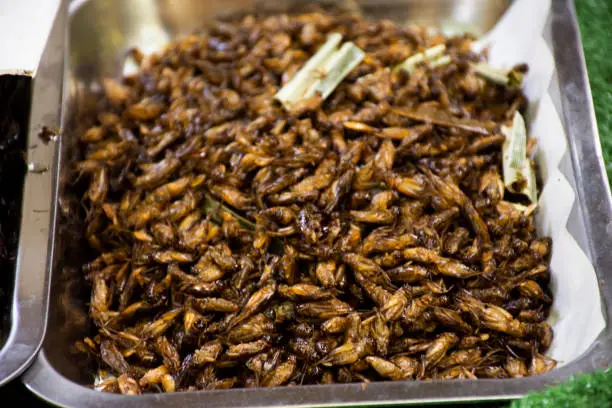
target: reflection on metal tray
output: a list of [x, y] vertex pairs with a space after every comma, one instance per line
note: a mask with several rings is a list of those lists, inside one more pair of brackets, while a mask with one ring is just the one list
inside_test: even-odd
[[[42, 140], [38, 137], [43, 126], [49, 129], [58, 129], [60, 125], [61, 89], [63, 70], [64, 52], [62, 39], [66, 18], [65, 13], [58, 13], [38, 71], [33, 79], [23, 77], [28, 83], [27, 95], [28, 103], [34, 101], [30, 111], [30, 120], [26, 144], [27, 158], [30, 169], [24, 179], [19, 241], [10, 303], [10, 329], [5, 343], [0, 350], [0, 385], [4, 384], [24, 371], [34, 358], [44, 337], [49, 286], [48, 280], [50, 255], [53, 246], [54, 226], [54, 207], [51, 200], [55, 195], [56, 178], [53, 167], [56, 162], [56, 143]], [[11, 273], [11, 271], [0, 271], [2, 273]], [[16, 178], [21, 177], [13, 173]]]
[[[199, 406], [204, 402], [212, 406], [317, 406], [418, 404], [447, 401], [476, 401], [514, 398], [535, 389], [564, 380], [574, 373], [594, 370], [612, 361], [611, 335], [609, 326], [585, 355], [545, 375], [516, 379], [390, 382], [362, 384], [342, 384], [260, 389], [217, 390], [134, 397], [97, 393], [86, 386], [91, 380], [86, 366], [79, 364], [71, 345], [87, 331], [87, 292], [81, 285], [78, 230], [71, 226], [74, 221], [69, 191], [62, 186], [62, 176], [60, 172], [60, 185], [56, 201], [59, 220], [52, 260], [53, 268], [47, 337], [36, 361], [23, 378], [29, 389], [49, 402], [65, 406], [94, 407], [162, 406], [179, 405], [184, 407]], [[61, 142], [61, 155], [54, 163], [54, 171], [62, 169], [61, 162], [69, 162], [76, 154], [73, 144], [79, 131], [76, 118], [87, 106], [89, 85], [103, 75], [119, 75], [126, 47], [146, 44], [159, 45], [173, 36], [192, 31], [217, 15], [246, 10], [257, 2], [244, 0], [218, 2], [155, 0], [76, 1], [71, 8], [69, 68], [65, 77], [66, 94], [62, 122], [65, 135]], [[553, 1], [549, 17], [555, 61], [560, 89], [571, 87], [571, 93], [559, 93], [572, 157], [583, 231], [599, 279], [603, 280], [601, 291], [605, 300], [612, 300], [612, 279], [605, 279], [612, 271], [612, 254], [604, 248], [612, 220], [612, 203], [601, 157], [580, 41], [571, 0]], [[368, 16], [435, 25], [457, 24], [482, 34], [493, 26], [508, 5], [509, 1], [463, 0], [367, 0], [357, 1]]]

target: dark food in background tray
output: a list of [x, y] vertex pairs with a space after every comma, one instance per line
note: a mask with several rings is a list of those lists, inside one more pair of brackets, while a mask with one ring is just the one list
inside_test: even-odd
[[10, 331], [10, 304], [14, 281], [14, 271], [18, 242], [20, 217], [24, 176], [26, 171], [25, 156], [26, 133], [28, 117], [31, 79], [21, 76], [6, 75], [0, 77], [0, 321], [0, 348], [4, 343]]
[[[120, 81], [105, 78], [95, 124], [81, 136], [85, 156], [75, 167], [77, 177], [90, 183], [83, 201], [86, 211], [86, 238], [98, 256], [82, 268], [91, 286], [90, 316], [98, 329], [76, 346], [101, 363], [95, 384], [99, 390], [124, 393], [387, 380], [514, 377], [543, 373], [553, 368], [556, 362], [541, 355], [551, 343], [552, 329], [545, 321], [552, 300], [548, 288], [551, 240], [536, 237], [533, 213], [504, 200], [501, 172], [501, 125], [510, 123], [515, 112], [527, 103], [519, 88], [495, 85], [477, 76], [469, 64], [485, 58], [470, 51], [471, 36], [445, 38], [418, 27], [402, 28], [388, 21], [370, 22], [353, 13], [316, 12], [298, 15], [251, 16], [214, 24], [210, 29], [170, 44], [163, 52], [145, 58], [136, 49], [131, 53], [141, 71]], [[317, 51], [330, 32], [339, 32], [368, 54], [324, 102], [317, 94], [286, 109], [273, 99], [277, 91]], [[445, 42], [451, 64], [433, 67], [421, 63], [411, 74], [389, 70], [416, 52]]]

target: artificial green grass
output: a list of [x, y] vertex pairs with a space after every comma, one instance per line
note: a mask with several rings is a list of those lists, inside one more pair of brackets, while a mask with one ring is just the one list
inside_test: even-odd
[[538, 393], [531, 394], [520, 400], [514, 401], [509, 408], [543, 408], [547, 407], [558, 408], [601, 408], [612, 407], [612, 369], [591, 374], [583, 375], [574, 378], [562, 385], [557, 387], [552, 387]]
[[575, 4], [578, 18], [593, 98], [601, 143], [609, 179], [612, 180], [612, 27], [612, 0], [576, 0]]

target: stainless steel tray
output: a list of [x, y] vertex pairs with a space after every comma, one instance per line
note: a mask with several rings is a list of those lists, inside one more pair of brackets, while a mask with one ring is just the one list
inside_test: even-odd
[[62, 40], [66, 18], [65, 11], [57, 14], [51, 34], [49, 38], [38, 70], [33, 79], [31, 100], [35, 101], [30, 112], [30, 122], [27, 141], [27, 158], [30, 168], [24, 179], [19, 245], [15, 269], [14, 284], [10, 309], [11, 326], [7, 340], [0, 350], [0, 386], [22, 373], [33, 360], [42, 343], [45, 332], [48, 299], [51, 253], [53, 246], [55, 210], [52, 200], [56, 196], [55, 185], [56, 143], [44, 143], [38, 136], [43, 126], [52, 129], [59, 129], [64, 55]]
[[[69, 40], [70, 58], [65, 80], [66, 87], [62, 125], [65, 133], [61, 141], [61, 154], [53, 163], [53, 168], [60, 176], [59, 190], [54, 192], [58, 218], [57, 234], [50, 236], [57, 243], [49, 261], [53, 267], [48, 325], [50, 329], [38, 357], [23, 379], [28, 388], [46, 401], [63, 406], [88, 407], [172, 406], [193, 407], [202, 405], [239, 407], [252, 406], [321, 406], [418, 404], [438, 402], [495, 400], [516, 398], [532, 390], [563, 381], [576, 373], [599, 369], [612, 362], [612, 331], [609, 325], [586, 353], [577, 359], [545, 375], [518, 379], [383, 382], [364, 384], [343, 384], [260, 389], [222, 390], [167, 394], [152, 394], [135, 397], [98, 393], [86, 387], [91, 378], [70, 347], [73, 341], [83, 336], [87, 329], [86, 292], [81, 288], [78, 265], [79, 241], [69, 223], [72, 214], [62, 182], [62, 161], [71, 160], [76, 131], [74, 118], [87, 104], [88, 86], [102, 75], [118, 75], [121, 58], [127, 46], [138, 44], [145, 39], [160, 39], [190, 31], [220, 13], [244, 10], [256, 2], [244, 0], [228, 0], [221, 2], [154, 0], [86, 0], [72, 3]], [[607, 240], [612, 233], [612, 201], [602, 159], [579, 34], [571, 0], [553, 0], [546, 32], [557, 65], [557, 77], [552, 84], [552, 93], [558, 96], [557, 110], [562, 114], [570, 148], [573, 177], [578, 195], [576, 210], [580, 218], [578, 234], [585, 238], [582, 244], [592, 261], [601, 284], [605, 315], [612, 313], [612, 254]], [[445, 0], [364, 0], [359, 1], [365, 12], [376, 18], [388, 18], [435, 24], [454, 19], [461, 19], [474, 30], [484, 32], [494, 24], [509, 1]]]

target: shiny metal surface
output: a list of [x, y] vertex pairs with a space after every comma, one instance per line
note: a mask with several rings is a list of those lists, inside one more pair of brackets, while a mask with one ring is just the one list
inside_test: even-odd
[[[100, 75], [119, 75], [123, 53], [127, 47], [137, 45], [145, 52], [154, 50], [174, 36], [190, 33], [200, 28], [214, 17], [247, 12], [254, 9], [266, 11], [283, 11], [292, 7], [296, 9], [311, 2], [305, 0], [273, 1], [248, 0], [201, 1], [195, 0], [76, 0], [71, 4], [70, 33], [70, 64], [80, 82], [95, 79]], [[512, 0], [338, 0], [318, 0], [322, 4], [343, 4], [361, 8], [364, 13], [374, 19], [387, 18], [396, 21], [471, 32], [477, 35], [483, 34], [492, 28]]]
[[[85, 363], [72, 352], [71, 344], [87, 332], [87, 295], [80, 284], [78, 229], [73, 227], [69, 187], [62, 185], [60, 172], [58, 226], [52, 260], [53, 268], [48, 325], [49, 329], [38, 357], [23, 379], [28, 388], [46, 401], [62, 406], [79, 407], [154, 407], [169, 406], [194, 407], [203, 405], [232, 407], [390, 405], [511, 399], [533, 390], [565, 380], [577, 372], [592, 371], [612, 363], [611, 328], [607, 328], [584, 356], [545, 375], [518, 379], [409, 382], [384, 382], [365, 384], [343, 384], [263, 389], [241, 389], [142, 395], [135, 397], [98, 393], [86, 387], [92, 379]], [[90, 0], [74, 2], [71, 9], [70, 42], [70, 62], [65, 76], [66, 88], [62, 125], [64, 130], [60, 159], [54, 163], [55, 169], [62, 169], [60, 161], [69, 161], [73, 157], [75, 136], [79, 132], [74, 118], [90, 105], [89, 86], [102, 75], [119, 75], [122, 57], [127, 47], [140, 44], [159, 45], [169, 37], [189, 32], [219, 14], [245, 10], [254, 5], [253, 1], [229, 0], [214, 2], [190, 0]], [[549, 19], [549, 34], [558, 69], [558, 92], [564, 116], [572, 156], [582, 218], [589, 252], [602, 285], [602, 295], [607, 300], [604, 308], [609, 316], [612, 297], [612, 256], [607, 238], [612, 234], [612, 201], [601, 155], [580, 40], [572, 0], [554, 0]], [[371, 17], [443, 25], [455, 20], [483, 33], [493, 25], [507, 5], [508, 1], [394, 0], [367, 0], [358, 2]]]
[[54, 234], [55, 206], [52, 202], [56, 183], [56, 174], [53, 170], [56, 159], [56, 143], [52, 142], [45, 144], [37, 137], [43, 126], [52, 129], [59, 129], [62, 94], [62, 80], [64, 61], [64, 38], [65, 12], [59, 12], [55, 19], [54, 27], [50, 35], [41, 60], [40, 67], [33, 80], [32, 106], [30, 116], [27, 145], [27, 162], [34, 169], [25, 175], [19, 245], [15, 270], [15, 284], [11, 308], [11, 329], [7, 340], [0, 352], [0, 385], [12, 379], [24, 371], [34, 358], [42, 342], [45, 332], [49, 286], [49, 255], [53, 249]]

